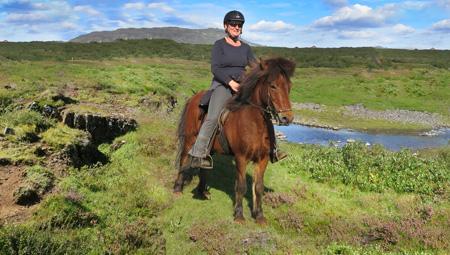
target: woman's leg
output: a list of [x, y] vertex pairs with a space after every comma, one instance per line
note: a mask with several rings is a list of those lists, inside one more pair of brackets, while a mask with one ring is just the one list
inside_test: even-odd
[[[203, 159], [209, 156], [209, 145], [211, 141], [217, 126], [218, 120], [220, 113], [224, 107], [226, 102], [232, 95], [230, 90], [223, 86], [219, 86], [213, 91], [205, 120], [201, 127], [195, 143], [189, 152], [192, 157], [197, 158]], [[200, 166], [193, 166], [196, 167], [202, 167]]]

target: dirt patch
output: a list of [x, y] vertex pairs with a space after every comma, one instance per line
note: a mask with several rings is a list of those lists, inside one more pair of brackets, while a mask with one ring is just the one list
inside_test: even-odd
[[357, 246], [363, 241], [358, 234], [363, 232], [362, 226], [350, 218], [350, 219], [342, 217], [331, 217], [327, 235], [328, 239], [330, 243], [344, 243], [353, 245]]
[[262, 250], [265, 253], [272, 254], [278, 250], [277, 243], [269, 232], [263, 230], [259, 231], [252, 231], [248, 233], [237, 233], [232, 231], [234, 225], [227, 221], [221, 221], [209, 224], [199, 223], [191, 227], [188, 231], [189, 239], [202, 249], [202, 250], [208, 254], [260, 254]]
[[361, 242], [363, 244], [379, 243], [384, 249], [389, 249], [398, 243], [403, 242], [413, 242], [420, 243], [428, 248], [435, 249], [449, 249], [450, 245], [448, 241], [450, 238], [450, 222], [448, 219], [448, 212], [442, 212], [436, 213], [430, 206], [422, 206], [415, 209], [398, 219], [367, 219], [363, 222], [368, 226], [368, 230], [363, 232]]
[[24, 168], [17, 166], [1, 166], [0, 169], [0, 224], [5, 223], [17, 222], [23, 219], [28, 217], [31, 213], [34, 206], [22, 206], [15, 203], [14, 192], [22, 183], [24, 179]]
[[362, 242], [363, 244], [367, 244], [378, 243], [385, 249], [390, 245], [394, 245], [398, 243], [400, 237], [399, 233], [399, 226], [395, 222], [389, 221], [380, 221], [372, 220], [372, 222], [368, 223], [369, 227], [368, 231], [363, 235]]
[[284, 204], [291, 205], [295, 203], [296, 199], [294, 196], [286, 193], [270, 192], [266, 193], [265, 193], [263, 198], [264, 204], [271, 206], [273, 208], [277, 208]]
[[289, 229], [294, 230], [299, 233], [301, 232], [304, 227], [304, 219], [297, 212], [290, 210], [288, 212], [284, 213], [282, 213], [276, 216], [276, 221], [280, 224], [283, 229]]
[[216, 223], [212, 225], [201, 224], [199, 223], [193, 226], [188, 232], [189, 239], [193, 242], [197, 243], [202, 249], [209, 254], [226, 254], [236, 241], [231, 237], [227, 235], [228, 231], [226, 230], [230, 223], [228, 222], [222, 221]]

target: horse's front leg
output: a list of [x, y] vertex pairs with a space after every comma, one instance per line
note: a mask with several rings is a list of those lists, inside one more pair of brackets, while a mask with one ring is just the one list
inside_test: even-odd
[[252, 188], [253, 198], [253, 202], [252, 215], [255, 219], [258, 224], [266, 224], [266, 220], [263, 214], [262, 204], [262, 200], [264, 191], [264, 175], [268, 162], [268, 157], [265, 157], [256, 164], [254, 171], [254, 175]]
[[237, 156], [235, 157], [236, 163], [236, 170], [235, 193], [235, 199], [234, 216], [234, 220], [239, 223], [244, 223], [245, 219], [243, 215], [243, 208], [242, 204], [243, 200], [243, 196], [245, 195], [247, 187], [246, 186], [246, 170], [247, 160], [242, 156]]
[[196, 188], [196, 193], [197, 191], [196, 197], [200, 199], [205, 200], [210, 199], [210, 194], [207, 187], [207, 172], [210, 170], [200, 169], [199, 174], [199, 182]]

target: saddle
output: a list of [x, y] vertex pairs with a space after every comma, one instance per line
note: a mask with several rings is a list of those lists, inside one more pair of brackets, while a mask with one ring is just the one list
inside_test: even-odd
[[[224, 108], [221, 112], [218, 119], [218, 124], [214, 133], [213, 137], [217, 135], [219, 143], [223, 150], [225, 154], [229, 155], [233, 153], [232, 152], [224, 133], [224, 124], [230, 112], [228, 109]], [[272, 163], [276, 153], [276, 140], [274, 128], [271, 118], [270, 114], [264, 112], [264, 117], [265, 123], [268, 129], [269, 138], [270, 146], [270, 156]], [[212, 90], [208, 90], [202, 97], [200, 101], [199, 106], [202, 110], [202, 119], [206, 116], [207, 111], [210, 100], [212, 94]], [[213, 138], [209, 144], [209, 151], [213, 145]]]

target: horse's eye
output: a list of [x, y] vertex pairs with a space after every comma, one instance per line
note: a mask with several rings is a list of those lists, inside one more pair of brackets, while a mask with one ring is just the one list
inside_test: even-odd
[[270, 88], [274, 90], [278, 88], [277, 87], [276, 84], [272, 83], [270, 84]]

